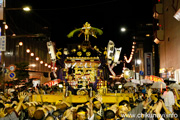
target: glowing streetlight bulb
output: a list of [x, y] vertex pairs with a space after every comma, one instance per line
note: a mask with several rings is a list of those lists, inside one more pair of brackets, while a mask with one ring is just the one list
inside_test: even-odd
[[5, 25], [5, 29], [7, 30], [8, 29], [8, 25], [6, 23]]
[[141, 65], [141, 60], [139, 58], [137, 61], [138, 66], [140, 63]]
[[146, 34], [146, 37], [150, 37], [150, 34]]
[[19, 42], [19, 46], [23, 46], [23, 42]]
[[23, 10], [28, 12], [29, 11], [31, 10], [30, 7], [27, 6], [23, 8]]
[[43, 64], [43, 61], [41, 59], [40, 64]]
[[31, 53], [30, 56], [34, 56], [34, 53]]
[[51, 68], [51, 65], [48, 65], [48, 68]]
[[126, 28], [122, 27], [121, 30], [121, 32], [125, 32], [126, 30]]
[[30, 49], [26, 49], [26, 52], [29, 53], [30, 53]]
[[46, 64], [45, 62], [45, 66], [48, 66], [47, 62]]
[[36, 61], [40, 60], [39, 59], [39, 57], [36, 57]]

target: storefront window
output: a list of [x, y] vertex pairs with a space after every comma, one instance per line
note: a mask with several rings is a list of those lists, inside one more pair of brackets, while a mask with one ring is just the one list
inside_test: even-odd
[[175, 80], [175, 75], [174, 77], [175, 72], [174, 74], [175, 70], [173, 68], [169, 68], [167, 69], [163, 68], [161, 69], [160, 70], [160, 77], [164, 79]]

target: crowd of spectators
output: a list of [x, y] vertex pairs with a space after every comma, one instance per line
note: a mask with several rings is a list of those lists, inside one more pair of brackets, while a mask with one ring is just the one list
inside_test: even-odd
[[[56, 95], [60, 94], [60, 89], [58, 86], [50, 87], [42, 85], [43, 86], [31, 87], [26, 86], [22, 88], [9, 88], [0, 93], [0, 120], [167, 120], [177, 120], [180, 118], [179, 113], [180, 115], [180, 110], [178, 100], [176, 100], [177, 96], [174, 91], [169, 88], [161, 90], [157, 89], [151, 89], [151, 85], [146, 85], [134, 87], [122, 87], [119, 92], [129, 94], [130, 92], [134, 96], [128, 100], [123, 100], [118, 103], [111, 104], [103, 103], [102, 95], [101, 95], [96, 92], [96, 95], [84, 103], [78, 104], [72, 104], [62, 100], [60, 100], [54, 103], [46, 102], [42, 102], [32, 101], [31, 98], [32, 95], [40, 94], [42, 95], [47, 94]], [[110, 84], [109, 89], [114, 89], [112, 84], [111, 86]]]

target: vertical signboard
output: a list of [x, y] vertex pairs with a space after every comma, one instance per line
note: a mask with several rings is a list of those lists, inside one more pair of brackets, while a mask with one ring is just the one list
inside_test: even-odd
[[144, 53], [145, 67], [145, 76], [148, 76], [153, 75], [153, 71], [152, 68], [153, 70], [152, 64], [153, 66], [152, 61], [152, 53]]
[[4, 36], [0, 36], [0, 51], [6, 51], [6, 37]]
[[[1, 61], [2, 52], [0, 50], [0, 63]], [[0, 37], [1, 35], [1, 26], [0, 28]]]
[[3, 9], [5, 8], [1, 8], [0, 6], [0, 20], [3, 20]]
[[4, 5], [4, 0], [0, 0], [0, 20], [3, 20], [3, 13], [4, 7], [3, 9]]

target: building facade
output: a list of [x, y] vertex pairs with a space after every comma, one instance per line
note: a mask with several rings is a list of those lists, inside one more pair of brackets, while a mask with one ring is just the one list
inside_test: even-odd
[[[156, 75], [155, 70], [155, 60], [154, 62], [155, 55], [153, 53], [153, 49], [152, 49], [154, 45], [153, 44], [152, 39], [153, 41], [153, 28], [152, 19], [148, 19], [150, 20], [146, 22], [142, 22], [136, 25], [136, 30], [134, 35], [133, 38], [136, 43], [135, 48], [135, 52], [133, 62], [133, 71], [136, 73], [135, 78], [138, 79], [142, 79], [146, 76], [152, 75]], [[151, 71], [151, 73], [147, 74], [147, 71], [150, 69], [146, 69], [147, 64], [146, 61], [146, 57], [145, 59], [146, 54], [150, 54], [149, 53], [153, 56], [151, 56], [151, 61], [153, 61], [149, 64]], [[141, 75], [143, 74], [139, 75], [140, 71], [141, 71], [145, 74]], [[139, 63], [136, 61], [140, 60], [141, 62]]]
[[159, 46], [160, 64], [160, 70], [159, 70], [161, 77], [165, 79], [174, 80], [178, 83], [180, 83], [180, 61], [179, 63], [180, 57], [180, 33], [179, 28], [180, 30], [180, 24], [179, 22], [174, 16], [177, 12], [180, 7], [180, 2], [179, 4], [178, 0], [159, 0], [155, 3], [154, 8], [154, 19], [158, 20], [157, 21], [158, 29], [155, 30], [155, 37], [154, 42], [155, 42], [160, 45]]
[[[38, 79], [43, 83], [49, 81], [50, 79], [50, 75], [51, 69], [50, 64], [51, 66], [51, 62], [46, 43], [48, 41], [47, 37], [42, 34], [36, 34], [34, 35], [23, 35], [11, 36], [7, 36], [6, 46], [6, 50], [4, 54], [5, 56], [5, 68], [8, 68], [8, 66], [13, 64], [25, 62], [29, 63], [28, 69], [29, 75], [29, 79], [33, 78]], [[10, 80], [8, 76], [9, 71], [6, 69], [7, 70], [5, 74], [5, 81], [6, 81]], [[48, 66], [49, 64], [49, 68]]]

